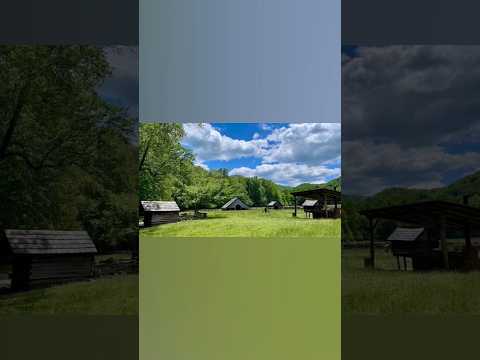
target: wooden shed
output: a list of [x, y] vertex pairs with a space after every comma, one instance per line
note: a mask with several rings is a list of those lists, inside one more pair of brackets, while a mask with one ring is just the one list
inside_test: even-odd
[[222, 210], [247, 210], [250, 208], [245, 204], [243, 203], [240, 199], [235, 197], [222, 206]]
[[279, 210], [277, 209], [282, 209], [283, 207], [283, 205], [278, 201], [272, 201], [267, 204], [267, 208], [275, 209]]
[[141, 201], [140, 211], [140, 215], [144, 217], [144, 226], [147, 227], [154, 225], [173, 223], [180, 221], [180, 209], [175, 201]]
[[411, 258], [413, 268], [416, 269], [429, 268], [433, 266], [432, 262], [433, 250], [439, 246], [438, 239], [436, 241], [429, 236], [429, 232], [422, 227], [397, 227], [387, 239], [391, 248], [392, 254], [397, 257], [397, 266], [400, 271], [400, 262], [399, 258], [402, 257], [405, 271], [407, 268], [406, 258]]
[[12, 267], [11, 280], [11, 290], [25, 289], [35, 285], [47, 284], [84, 279], [94, 276], [94, 256], [97, 252], [96, 247], [86, 231], [61, 231], [39, 230], [6, 230], [1, 236], [1, 252], [6, 254], [11, 260]]
[[302, 204], [305, 214], [307, 217], [314, 216], [321, 211], [321, 205], [319, 200], [315, 200], [307, 199]]

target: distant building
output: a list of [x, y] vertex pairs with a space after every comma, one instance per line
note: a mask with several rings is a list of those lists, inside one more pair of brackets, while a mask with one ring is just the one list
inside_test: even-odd
[[267, 207], [273, 209], [282, 209], [283, 207], [283, 205], [278, 201], [272, 201], [268, 203]]
[[144, 227], [149, 227], [155, 225], [159, 225], [163, 224], [174, 223], [180, 221], [180, 209], [175, 201], [141, 201], [140, 211], [140, 215], [144, 217]]
[[243, 203], [240, 199], [235, 197], [222, 206], [222, 210], [247, 210], [250, 208], [245, 204]]

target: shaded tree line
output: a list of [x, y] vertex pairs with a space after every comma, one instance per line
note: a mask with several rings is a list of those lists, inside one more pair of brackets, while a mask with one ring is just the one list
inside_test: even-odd
[[125, 110], [108, 104], [96, 93], [99, 87], [112, 71], [102, 48], [91, 46], [0, 46], [0, 228], [35, 229], [87, 229], [100, 250], [107, 250], [130, 247], [137, 235], [137, 206], [138, 166], [136, 145], [131, 142], [136, 121], [128, 116]]

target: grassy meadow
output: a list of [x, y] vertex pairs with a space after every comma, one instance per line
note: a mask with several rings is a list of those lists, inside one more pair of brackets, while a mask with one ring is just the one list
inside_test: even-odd
[[82, 282], [72, 283], [18, 293], [0, 295], [0, 316], [25, 314], [32, 315], [40, 314], [44, 315], [55, 314], [109, 315], [138, 315], [138, 275], [123, 275]]
[[376, 250], [376, 270], [363, 268], [363, 258], [368, 257], [368, 249], [343, 249], [342, 254], [342, 314], [402, 315], [406, 313], [417, 314], [480, 314], [480, 271], [467, 273], [434, 271], [428, 272], [396, 271], [396, 258], [380, 249]]
[[166, 237], [304, 237], [340, 237], [341, 231], [341, 223], [340, 219], [309, 219], [305, 218], [303, 210], [299, 209], [297, 218], [292, 216], [293, 209], [273, 210], [265, 213], [263, 208], [255, 209], [236, 211], [209, 210], [207, 218], [199, 220], [186, 220], [178, 223], [162, 225], [141, 230], [143, 235]]

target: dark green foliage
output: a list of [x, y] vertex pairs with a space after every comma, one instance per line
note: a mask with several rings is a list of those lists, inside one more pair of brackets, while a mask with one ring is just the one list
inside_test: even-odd
[[134, 121], [127, 116], [123, 110], [109, 105], [98, 96], [97, 89], [112, 72], [102, 49], [91, 46], [0, 46], [0, 228], [61, 229], [87, 229], [101, 251], [121, 246], [126, 247], [132, 242], [137, 230], [137, 169], [136, 148], [131, 143]]

